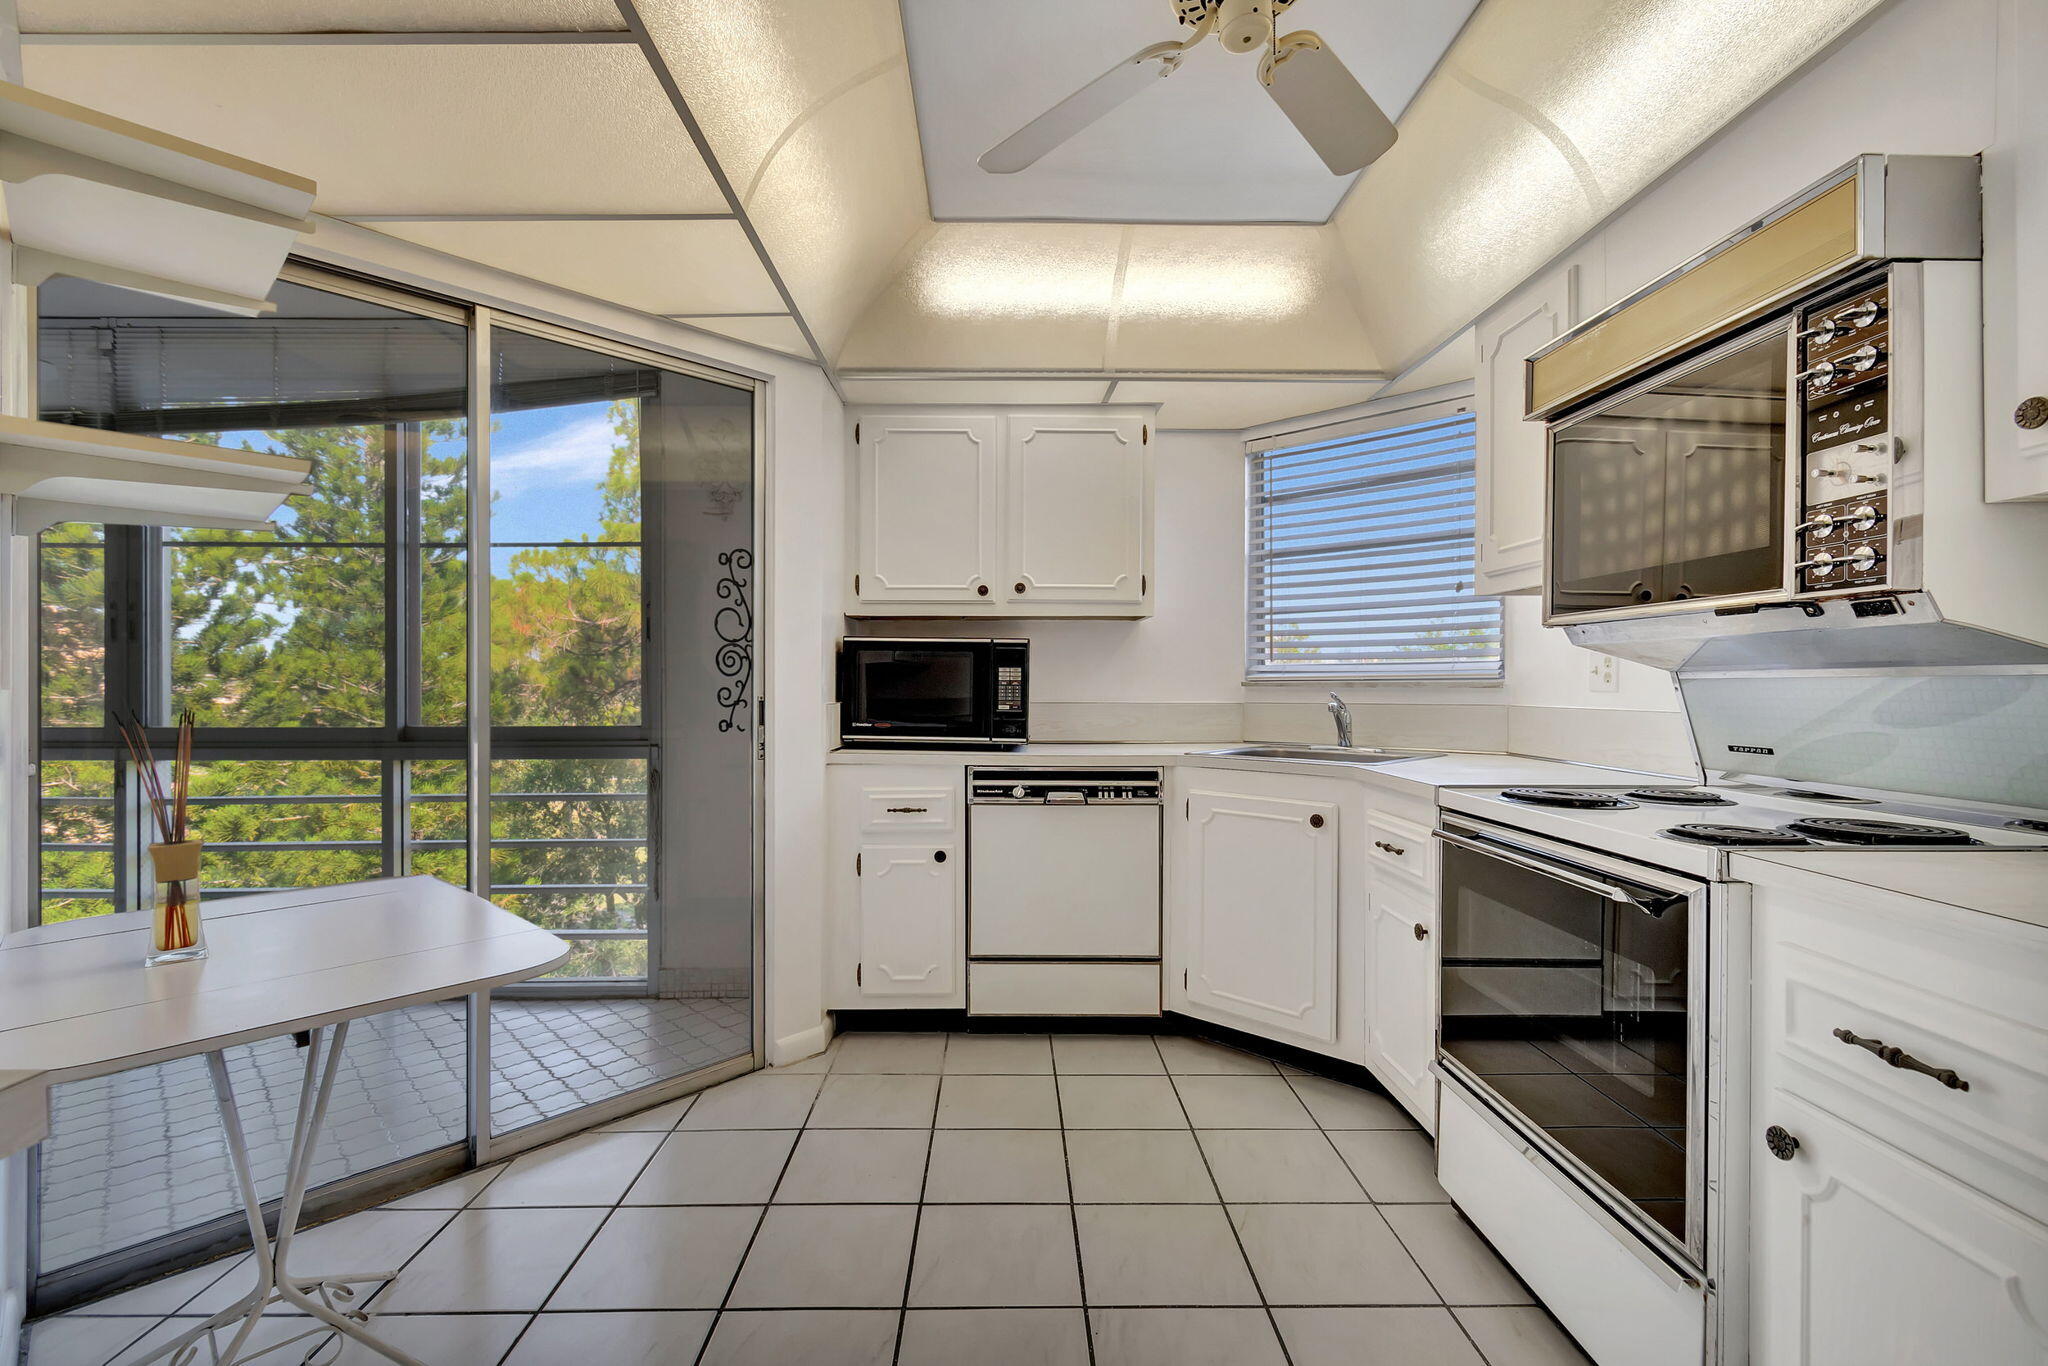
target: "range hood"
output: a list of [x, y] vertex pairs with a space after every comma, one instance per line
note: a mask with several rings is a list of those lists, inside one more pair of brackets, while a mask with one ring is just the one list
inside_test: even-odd
[[[2048, 646], [2019, 636], [1947, 618], [1928, 593], [1881, 593], [1855, 597], [1773, 603], [1566, 625], [1562, 628], [1574, 644], [1676, 673], [1680, 679], [1737, 671], [1742, 673], [1941, 668], [2048, 672]], [[2015, 596], [2032, 591], [2015, 582], [2007, 587]]]

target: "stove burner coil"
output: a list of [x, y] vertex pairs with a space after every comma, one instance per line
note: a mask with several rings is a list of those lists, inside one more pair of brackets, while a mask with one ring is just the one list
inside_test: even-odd
[[1541, 788], [1509, 788], [1499, 793], [1503, 798], [1530, 805], [1577, 809], [1630, 809], [1636, 804], [1612, 795], [1593, 791]]
[[1662, 832], [1667, 837], [1687, 842], [1718, 847], [1812, 847], [1816, 842], [1789, 831], [1741, 825], [1706, 823], [1690, 823], [1672, 826]]
[[1792, 821], [1781, 828], [1787, 832], [1839, 843], [1868, 846], [1925, 845], [1975, 845], [1983, 843], [1964, 831], [1950, 827], [1848, 817], [1812, 817]]
[[1722, 806], [1735, 804], [1731, 799], [1703, 789], [1639, 789], [1626, 791], [1623, 796], [1647, 803], [1694, 806]]

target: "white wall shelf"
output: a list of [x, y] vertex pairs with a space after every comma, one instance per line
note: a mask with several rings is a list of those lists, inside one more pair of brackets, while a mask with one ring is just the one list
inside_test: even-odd
[[79, 520], [129, 524], [236, 529], [261, 529], [287, 497], [307, 486], [311, 462], [264, 452], [245, 451], [0, 415], [0, 493], [17, 495], [14, 532], [28, 536], [60, 521]]
[[6, 215], [16, 249], [16, 283], [34, 285], [56, 274], [86, 278], [250, 316], [271, 310], [265, 298], [298, 234], [306, 230], [317, 187], [312, 181], [16, 85], [0, 81], [0, 181], [7, 182]]

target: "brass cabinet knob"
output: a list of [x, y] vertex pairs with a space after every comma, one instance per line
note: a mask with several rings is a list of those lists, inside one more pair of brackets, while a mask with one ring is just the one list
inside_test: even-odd
[[2014, 423], [2022, 429], [2033, 430], [2048, 425], [2048, 396], [2035, 395], [2027, 398], [2018, 405], [2014, 412]]
[[1801, 1145], [1799, 1139], [1781, 1126], [1771, 1124], [1764, 1134], [1766, 1146], [1772, 1155], [1783, 1162], [1793, 1160]]

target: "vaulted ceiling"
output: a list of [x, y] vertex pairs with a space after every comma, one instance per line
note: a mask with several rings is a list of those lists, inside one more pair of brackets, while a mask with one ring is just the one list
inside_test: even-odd
[[19, 0], [29, 85], [316, 179], [323, 214], [825, 365], [851, 399], [1177, 400], [1191, 425], [1235, 426], [1355, 402], [1422, 357], [1712, 134], [1880, 0], [1347, 0], [1297, 0], [1280, 27], [1318, 29], [1400, 120], [1400, 143], [1347, 189], [1308, 156], [1254, 85], [1247, 60], [1214, 50], [1023, 174], [989, 178], [971, 164], [983, 145], [1145, 41], [1176, 36], [1169, 0], [1054, 0], [1023, 6], [956, 0], [313, 0]]

